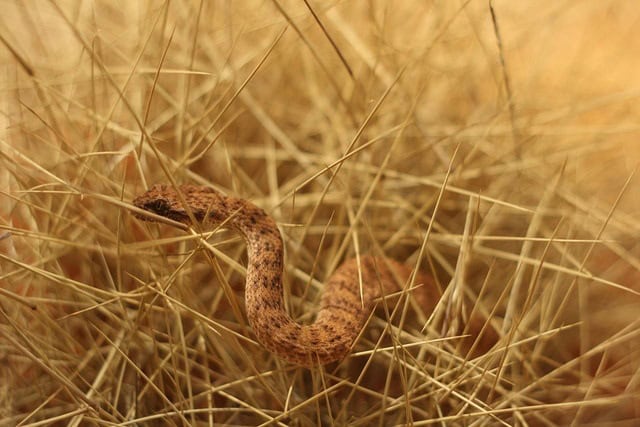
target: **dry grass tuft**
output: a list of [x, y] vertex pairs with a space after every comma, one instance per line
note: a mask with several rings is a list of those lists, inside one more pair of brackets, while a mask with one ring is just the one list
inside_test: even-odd
[[[640, 257], [639, 98], [638, 11], [635, 2], [613, 1], [556, 2], [494, 2], [495, 21], [486, 1], [452, 2], [296, 2], [292, 1], [46, 2], [32, 0], [5, 4], [0, 27], [2, 70], [0, 178], [0, 425], [406, 425], [636, 425], [640, 419]], [[215, 235], [208, 240], [134, 219], [129, 211], [131, 199], [154, 182], [185, 182], [209, 185], [260, 204], [280, 222], [287, 247], [287, 299], [290, 312], [304, 323], [312, 319], [323, 281], [346, 256], [373, 251], [422, 266], [446, 292], [432, 316], [409, 304], [377, 311], [346, 361], [314, 370], [300, 369], [277, 360], [256, 343], [244, 317], [242, 297], [244, 246], [234, 235]], [[480, 341], [471, 350], [447, 330], [470, 309], [488, 321], [499, 337]]]

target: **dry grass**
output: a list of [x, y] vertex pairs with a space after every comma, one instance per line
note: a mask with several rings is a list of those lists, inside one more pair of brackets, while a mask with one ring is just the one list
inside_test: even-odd
[[[640, 419], [640, 237], [639, 120], [639, 12], [634, 1], [495, 2], [496, 28], [487, 1], [309, 2], [318, 18], [300, 1], [45, 2], [35, 0], [5, 4], [0, 30], [3, 45], [0, 160], [0, 425], [406, 425], [637, 425]], [[287, 299], [291, 313], [305, 323], [311, 320], [323, 281], [346, 256], [373, 251], [421, 265], [447, 291], [432, 317], [404, 305], [375, 313], [349, 359], [311, 372], [279, 361], [256, 343], [244, 317], [242, 298], [244, 251], [236, 236], [214, 236], [207, 241], [166, 227], [141, 223], [129, 214], [130, 200], [153, 182], [203, 183], [257, 202], [279, 220], [287, 246]], [[479, 343], [471, 357], [447, 330], [463, 303], [490, 320], [500, 340]]]

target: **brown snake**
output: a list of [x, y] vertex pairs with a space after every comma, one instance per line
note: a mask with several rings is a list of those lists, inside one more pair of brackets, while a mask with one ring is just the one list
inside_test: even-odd
[[[192, 227], [192, 218], [207, 228], [222, 225], [237, 231], [245, 238], [248, 255], [248, 265], [246, 273], [245, 297], [247, 316], [258, 340], [269, 350], [289, 362], [308, 367], [340, 360], [349, 353], [355, 340], [381, 296], [398, 292], [409, 279], [412, 272], [410, 267], [387, 258], [368, 255], [360, 256], [360, 263], [354, 258], [345, 261], [326, 282], [316, 320], [311, 325], [302, 325], [294, 321], [287, 313], [284, 306], [282, 278], [283, 272], [283, 242], [275, 221], [260, 208], [245, 200], [226, 196], [209, 187], [186, 185], [178, 186], [180, 194], [171, 185], [156, 185], [133, 200], [134, 206]], [[414, 295], [427, 314], [432, 310], [441, 295], [429, 276], [419, 274], [414, 283], [423, 285], [415, 289]], [[155, 221], [151, 216], [137, 215], [141, 219]], [[362, 295], [359, 285], [362, 280]], [[181, 201], [186, 202], [187, 210]]]

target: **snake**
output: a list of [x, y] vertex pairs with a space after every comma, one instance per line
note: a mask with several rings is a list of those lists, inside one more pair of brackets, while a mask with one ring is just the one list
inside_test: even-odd
[[431, 276], [418, 271], [412, 280], [413, 268], [388, 257], [365, 254], [346, 260], [333, 272], [324, 285], [316, 318], [311, 324], [299, 324], [285, 310], [283, 285], [284, 255], [283, 240], [275, 220], [261, 208], [246, 199], [227, 196], [209, 186], [157, 184], [133, 199], [133, 205], [143, 210], [133, 214], [144, 221], [157, 221], [159, 216], [196, 229], [214, 229], [221, 226], [237, 231], [245, 239], [248, 261], [245, 280], [245, 306], [247, 319], [257, 339], [266, 349], [290, 363], [309, 368], [342, 360], [351, 352], [355, 342], [375, 307], [386, 296], [396, 294], [413, 283], [415, 299], [425, 312], [432, 311], [441, 295]]

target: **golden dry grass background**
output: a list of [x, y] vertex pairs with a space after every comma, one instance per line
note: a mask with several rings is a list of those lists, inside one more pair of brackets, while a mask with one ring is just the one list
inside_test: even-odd
[[[0, 28], [2, 42], [0, 170], [0, 425], [511, 425], [636, 425], [640, 419], [640, 246], [639, 109], [640, 13], [634, 1], [494, 1], [495, 21], [488, 1], [318, 2], [281, 1], [48, 1], [4, 2]], [[211, 185], [264, 207], [280, 224], [287, 247], [287, 302], [293, 316], [306, 323], [312, 319], [322, 282], [345, 257], [366, 252], [383, 253], [431, 272], [446, 294], [432, 317], [408, 308], [404, 321], [378, 310], [346, 361], [310, 371], [280, 362], [256, 343], [242, 313], [243, 245], [234, 235], [212, 236], [213, 258], [198, 237], [139, 222], [127, 211], [132, 198], [151, 184], [172, 181]], [[469, 357], [446, 328], [460, 305], [483, 315], [500, 336]]]

